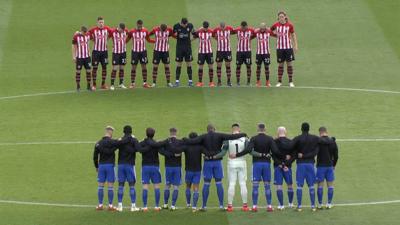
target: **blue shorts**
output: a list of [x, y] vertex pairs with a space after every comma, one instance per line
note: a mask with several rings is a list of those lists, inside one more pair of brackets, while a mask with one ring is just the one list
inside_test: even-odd
[[316, 180], [315, 168], [313, 163], [298, 163], [297, 166], [296, 176], [296, 180], [297, 186], [303, 187], [305, 179], [308, 185], [308, 186], [312, 186], [315, 184]]
[[100, 183], [104, 183], [106, 182], [111, 183], [115, 182], [115, 177], [114, 164], [99, 164], [98, 173], [98, 182]]
[[171, 185], [171, 184], [175, 186], [179, 186], [181, 183], [181, 167], [166, 167], [165, 170], [165, 180], [167, 185]]
[[271, 174], [270, 163], [266, 162], [257, 162], [253, 163], [253, 179], [251, 180], [259, 182], [261, 181], [268, 182], [272, 181], [271, 180]]
[[152, 184], [157, 184], [161, 183], [161, 176], [159, 168], [159, 166], [143, 166], [142, 169], [142, 184], [150, 184], [150, 180]]
[[185, 182], [187, 183], [194, 184], [198, 184], [200, 183], [201, 175], [201, 171], [196, 171], [198, 172], [192, 171], [186, 171], [185, 176]]
[[136, 181], [135, 170], [134, 165], [126, 164], [121, 164], [119, 165], [118, 166], [118, 182], [122, 182], [135, 183]]
[[212, 178], [220, 180], [224, 177], [223, 169], [221, 160], [216, 160], [214, 161], [204, 161], [203, 172], [203, 176], [205, 180], [211, 180]]
[[333, 182], [335, 179], [334, 172], [334, 168], [332, 167], [317, 167], [317, 173], [316, 178], [317, 182], [324, 182], [325, 179], [328, 182]]
[[292, 172], [291, 168], [287, 168], [289, 169], [288, 171], [284, 171], [282, 167], [281, 169], [279, 166], [275, 166], [277, 167], [274, 167], [274, 184], [277, 185], [281, 185], [283, 184], [283, 180], [285, 180], [285, 183], [288, 185], [292, 185], [293, 183], [292, 176]]

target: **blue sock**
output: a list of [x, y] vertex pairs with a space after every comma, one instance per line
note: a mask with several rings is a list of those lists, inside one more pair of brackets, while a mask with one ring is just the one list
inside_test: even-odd
[[300, 209], [302, 205], [302, 187], [297, 187], [297, 192], [296, 194], [298, 206]]
[[257, 184], [253, 184], [252, 195], [253, 205], [255, 205], [255, 207], [258, 203], [258, 193], [259, 195], [258, 191], [259, 185]]
[[280, 206], [283, 206], [283, 193], [282, 189], [277, 189], [277, 196], [279, 203]]
[[293, 188], [288, 188], [288, 201], [290, 204], [293, 203], [294, 193]]
[[315, 190], [314, 186], [310, 186], [312, 187], [309, 187], [309, 191], [311, 204], [311, 207], [315, 207]]
[[223, 206], [224, 204], [224, 191], [221, 181], [217, 182], [216, 181], [217, 193], [219, 201], [219, 206]]
[[160, 197], [161, 193], [160, 195], [160, 189], [158, 188], [156, 189], [155, 190], [155, 201], [156, 207], [159, 207]]
[[164, 204], [168, 204], [169, 199], [170, 195], [170, 190], [169, 189], [165, 189], [164, 192]]
[[268, 205], [271, 205], [272, 203], [272, 196], [270, 186], [269, 184], [264, 184], [265, 192], [266, 200]]
[[108, 196], [109, 204], [111, 205], [113, 202], [114, 195], [114, 191], [113, 187], [108, 187]]
[[142, 198], [144, 207], [147, 207], [148, 194], [148, 190], [147, 189], [143, 189], [142, 194]]
[[334, 188], [335, 187], [332, 186], [328, 187], [328, 204], [331, 204], [332, 202], [334, 192]]
[[210, 183], [204, 183], [202, 193], [203, 200], [203, 204], [202, 207], [205, 208], [206, 208], [207, 204], [207, 202], [209, 194]]
[[323, 187], [321, 186], [322, 187], [319, 186], [317, 190], [318, 203], [321, 205], [322, 205], [323, 197]]
[[197, 203], [199, 198], [199, 191], [197, 190], [195, 190], [193, 194], [193, 205], [191, 206], [196, 207], [197, 207]]
[[190, 204], [191, 196], [191, 189], [190, 188], [186, 188], [186, 193], [185, 191], [186, 197], [186, 202], [188, 206]]
[[172, 206], [175, 206], [176, 204], [176, 202], [178, 198], [178, 189], [174, 189], [173, 191], [172, 198]]
[[118, 203], [121, 203], [123, 198], [124, 186], [119, 186], [118, 189]]
[[98, 189], [98, 200], [100, 205], [103, 204], [104, 192], [103, 193], [104, 189], [104, 188], [103, 186], [99, 186]]
[[132, 204], [136, 203], [136, 194], [135, 187], [131, 186], [130, 189], [130, 194], [131, 202]]

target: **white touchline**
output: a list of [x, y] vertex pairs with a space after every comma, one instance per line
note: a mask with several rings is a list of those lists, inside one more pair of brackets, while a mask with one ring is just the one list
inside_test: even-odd
[[[373, 89], [351, 88], [341, 87], [330, 87], [308, 86], [298, 86], [294, 88], [292, 88], [285, 86], [283, 86], [278, 88], [276, 87], [269, 87], [274, 89], [285, 88], [296, 90], [297, 89], [309, 89], [322, 90], [343, 91], [366, 92], [374, 93], [393, 94], [400, 94], [400, 91], [387, 90]], [[69, 90], [69, 91], [48, 92], [28, 94], [9, 96], [4, 96], [0, 97], [0, 100], [5, 100], [23, 98], [27, 97], [48, 96], [53, 95], [70, 94], [74, 93], [78, 94], [78, 92]], [[214, 88], [212, 88], [216, 90], [219, 88], [256, 88], [253, 86], [244, 86], [236, 87], [223, 86]], [[154, 89], [174, 89], [176, 88], [162, 87], [158, 87]], [[183, 86], [176, 89], [183, 88], [192, 88], [196, 89], [197, 87], [196, 88], [192, 87]], [[107, 90], [97, 90], [102, 92]], [[89, 93], [87, 92], [81, 91], [83, 92], [81, 93]], [[203, 87], [203, 89], [206, 88], [210, 88], [208, 87]], [[136, 88], [139, 89], [144, 89], [142, 88]], [[119, 90], [124, 90], [122, 89], [116, 89]], [[129, 91], [133, 91], [131, 90], [126, 90]]]
[[[48, 206], [60, 207], [77, 208], [94, 208], [95, 206], [96, 205], [82, 204], [72, 204], [56, 203], [36, 202], [25, 201], [5, 200], [0, 200], [0, 203], [7, 204], [27, 205]], [[400, 203], [400, 200], [391, 200], [387, 201], [383, 201], [365, 202], [345, 203], [338, 203], [333, 205], [336, 206], [340, 206], [338, 207], [349, 206], [359, 206], [372, 205], [376, 205], [395, 204]], [[209, 209], [219, 209], [219, 207], [206, 207]], [[309, 205], [305, 205], [302, 207], [310, 207]], [[184, 207], [178, 207], [181, 208], [186, 208]], [[234, 207], [237, 208], [241, 208], [239, 207]], [[264, 207], [259, 207], [262, 208], [266, 208]]]

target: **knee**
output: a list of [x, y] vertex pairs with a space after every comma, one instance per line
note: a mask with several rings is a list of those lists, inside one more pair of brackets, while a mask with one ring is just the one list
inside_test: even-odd
[[135, 185], [135, 182], [129, 182], [129, 186], [132, 187], [136, 186]]
[[122, 187], [124, 186], [124, 182], [119, 182], [119, 186]]

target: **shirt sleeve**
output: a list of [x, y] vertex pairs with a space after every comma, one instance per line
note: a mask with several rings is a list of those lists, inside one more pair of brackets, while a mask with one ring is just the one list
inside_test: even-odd
[[98, 164], [99, 157], [98, 159], [99, 154], [98, 143], [96, 143], [94, 150], [93, 156], [93, 160], [95, 168], [98, 168], [99, 162]]
[[294, 33], [294, 27], [291, 23], [289, 26], [289, 33]]

